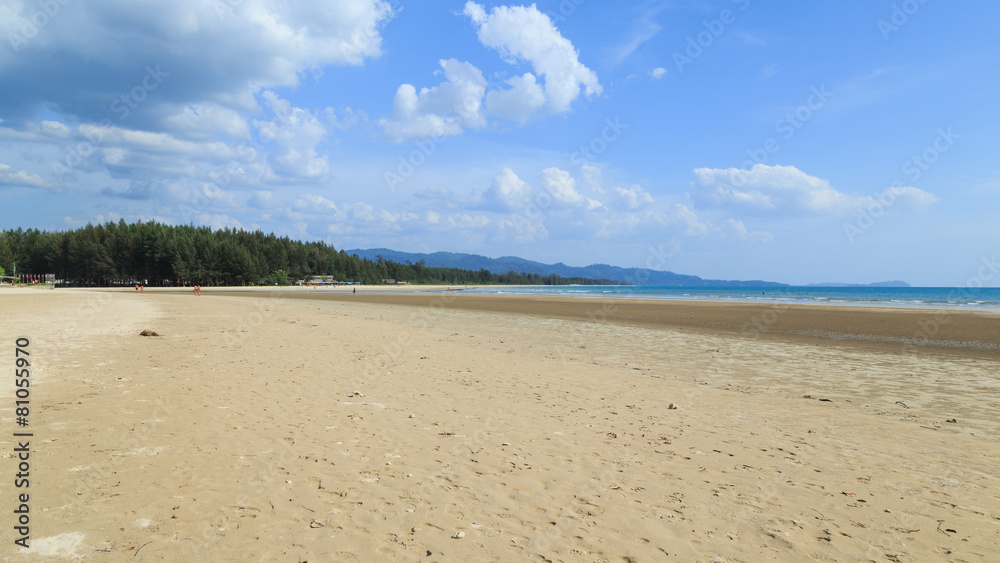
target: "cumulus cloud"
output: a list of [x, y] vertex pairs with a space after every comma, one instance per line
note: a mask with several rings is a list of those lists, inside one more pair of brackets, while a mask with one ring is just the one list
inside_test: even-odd
[[[172, 118], [182, 119], [188, 106], [196, 103], [246, 111], [256, 108], [254, 94], [264, 88], [298, 85], [302, 72], [332, 64], [355, 65], [381, 54], [381, 27], [395, 14], [387, 1], [377, 0], [345, 0], [317, 3], [304, 2], [288, 3], [275, 0], [244, 0], [240, 2], [207, 2], [203, 0], [180, 0], [158, 3], [125, 3], [115, 0], [93, 0], [86, 2], [58, 3], [59, 12], [48, 19], [43, 31], [17, 44], [16, 52], [0, 51], [0, 114], [27, 118], [40, 107], [58, 107], [64, 114], [95, 122], [108, 116], [112, 101], [145, 85], [148, 93], [130, 118], [149, 128]], [[34, 2], [5, 3], [12, 22], [29, 20], [41, 8]], [[146, 80], [146, 67], [160, 68], [159, 82]], [[66, 79], [73, 82], [74, 88], [65, 88]], [[32, 89], [19, 86], [31, 82]]]
[[466, 129], [478, 129], [486, 126], [486, 115], [524, 124], [546, 113], [565, 113], [582, 93], [588, 97], [601, 94], [602, 89], [596, 74], [580, 62], [578, 53], [570, 41], [564, 38], [549, 18], [534, 6], [496, 7], [489, 13], [480, 5], [470, 1], [465, 6], [464, 13], [477, 26], [479, 42], [498, 51], [503, 59], [512, 65], [522, 61], [531, 64], [533, 71], [507, 78], [504, 82], [506, 87], [487, 91], [487, 83], [480, 69], [469, 63], [451, 59], [440, 61], [441, 71], [446, 80], [437, 86], [418, 90], [411, 84], [403, 84], [396, 90], [391, 117], [378, 121], [385, 137], [394, 142], [440, 136], [459, 135]]
[[662, 67], [657, 67], [650, 71], [650, 76], [655, 80], [659, 80], [667, 74], [667, 70]]
[[771, 242], [773, 237], [770, 233], [749, 230], [742, 221], [731, 219], [723, 219], [720, 223], [716, 224], [701, 218], [696, 211], [680, 203], [676, 203], [673, 209], [668, 215], [668, 221], [673, 223], [683, 229], [683, 234], [690, 237], [725, 239], [734, 239], [747, 242]]
[[[694, 170], [695, 180], [691, 183], [696, 201], [708, 207], [742, 209], [764, 212], [790, 212], [841, 215], [871, 204], [875, 199], [871, 196], [849, 195], [834, 188], [828, 181], [807, 174], [793, 166], [774, 166], [758, 164], [749, 170], [736, 168], [722, 169], [700, 168]], [[927, 205], [936, 201], [936, 197], [916, 188], [892, 188], [897, 199], [916, 205]]]
[[618, 205], [629, 210], [636, 210], [644, 208], [653, 203], [653, 199], [651, 195], [644, 191], [642, 186], [634, 185], [628, 188], [618, 187], [614, 189], [617, 196]]
[[392, 118], [380, 119], [379, 123], [388, 139], [397, 142], [409, 139], [433, 137], [461, 134], [465, 128], [481, 128], [486, 124], [482, 109], [482, 99], [486, 89], [486, 82], [480, 70], [468, 62], [452, 59], [438, 61], [446, 81], [435, 87], [421, 89], [419, 94], [414, 86], [407, 84], [400, 85], [395, 95]]
[[254, 125], [267, 142], [275, 142], [269, 151], [273, 179], [284, 181], [291, 179], [323, 179], [329, 172], [329, 165], [326, 155], [320, 156], [317, 151], [316, 146], [325, 139], [328, 131], [326, 126], [318, 116], [306, 109], [295, 107], [271, 91], [265, 91], [262, 96], [267, 106], [275, 117], [271, 120], [255, 120]]
[[549, 233], [543, 221], [537, 220], [533, 221], [528, 219], [521, 215], [516, 215], [512, 217], [502, 218], [495, 222], [497, 229], [495, 237], [497, 241], [507, 241], [521, 244], [541, 242], [549, 237]]
[[698, 211], [682, 203], [675, 203], [665, 205], [657, 205], [651, 204], [640, 209], [632, 210], [618, 209], [608, 213], [594, 215], [591, 219], [596, 226], [595, 237], [606, 239], [620, 238], [626, 235], [631, 239], [640, 239], [654, 233], [657, 241], [667, 240], [679, 247], [684, 240], [695, 240], [711, 243], [725, 242], [729, 244], [748, 244], [767, 243], [773, 241], [770, 233], [750, 230], [740, 221], [732, 219], [710, 220], [699, 215]]
[[250, 126], [246, 119], [240, 112], [215, 103], [210, 102], [193, 104], [172, 111], [163, 121], [163, 127], [173, 135], [191, 140], [214, 140], [221, 136], [238, 142], [250, 137]]
[[576, 181], [569, 172], [555, 167], [543, 169], [541, 173], [543, 185], [552, 198], [553, 206], [558, 207], [585, 207], [589, 209], [596, 209], [604, 206], [600, 202], [582, 195], [576, 190]]
[[914, 187], [902, 186], [894, 186], [888, 188], [881, 193], [875, 196], [866, 198], [865, 208], [879, 203], [893, 205], [898, 202], [909, 209], [918, 210], [923, 210], [940, 200], [937, 196]]
[[678, 203], [673, 209], [672, 218], [684, 228], [684, 234], [688, 236], [705, 236], [709, 231], [709, 224], [701, 220], [695, 211], [682, 204]]
[[69, 137], [71, 133], [71, 129], [64, 124], [56, 121], [42, 120], [39, 124], [39, 128], [43, 134], [56, 138], [64, 139]]
[[[536, 6], [498, 6], [487, 13], [482, 5], [470, 1], [465, 4], [464, 14], [476, 25], [478, 37], [482, 44], [498, 51], [507, 62], [513, 64], [519, 61], [531, 63], [534, 72], [523, 75], [516, 81], [507, 81], [511, 88], [493, 96], [493, 105], [487, 109], [507, 114], [524, 115], [537, 108], [539, 94], [543, 94], [545, 107], [552, 113], [565, 113], [582, 92], [588, 97], [601, 94], [602, 88], [595, 72], [579, 62], [579, 54], [571, 42], [562, 35], [547, 15], [539, 11]], [[543, 79], [544, 86], [538, 87], [537, 78]]]
[[590, 163], [581, 165], [581, 181], [588, 186], [593, 193], [600, 194], [605, 194], [603, 174], [601, 167]]
[[524, 123], [532, 119], [544, 106], [546, 102], [546, 97], [542, 86], [537, 83], [535, 76], [530, 73], [526, 73], [522, 76], [516, 76], [505, 81], [511, 88], [503, 90], [493, 90], [488, 93], [486, 99], [486, 110], [490, 115]]
[[[0, 28], [5, 46], [0, 52], [0, 143], [12, 142], [25, 162], [46, 163], [18, 182], [63, 191], [107, 205], [114, 197], [115, 205], [152, 210], [179, 223], [204, 219], [215, 224], [230, 222], [225, 205], [277, 214], [267, 190], [303, 183], [323, 185], [331, 173], [324, 146], [331, 131], [347, 128], [365, 117], [348, 109], [298, 108], [273, 92], [295, 88], [306, 76], [318, 77], [325, 65], [359, 65], [381, 54], [382, 28], [396, 13], [385, 0], [334, 0], [318, 3], [243, 0], [236, 2], [181, 0], [165, 3], [124, 3], [117, 0], [89, 0], [85, 2], [5, 2], [0, 9]], [[30, 37], [21, 36], [23, 24], [47, 6], [52, 8], [43, 27]], [[234, 189], [247, 192], [235, 198]]]
[[448, 224], [450, 227], [464, 229], [476, 229], [484, 227], [490, 224], [490, 220], [488, 217], [480, 215], [470, 215], [466, 213], [452, 214], [448, 218]]
[[746, 227], [742, 221], [731, 219], [725, 219], [722, 223], [718, 230], [722, 235], [723, 238], [734, 238], [744, 241], [768, 243], [773, 242], [773, 235], [767, 232], [751, 231]]
[[414, 196], [419, 199], [442, 201], [449, 201], [454, 199], [455, 195], [453, 191], [446, 187], [434, 185], [436, 186], [430, 186], [424, 189], [414, 192]]
[[490, 187], [484, 194], [484, 201], [488, 204], [503, 210], [510, 211], [522, 209], [529, 204], [532, 193], [531, 187], [521, 179], [510, 168], [506, 168], [496, 175]]
[[308, 209], [316, 211], [331, 211], [335, 213], [340, 212], [334, 202], [318, 195], [310, 194], [305, 194], [295, 203], [295, 207], [299, 209]]

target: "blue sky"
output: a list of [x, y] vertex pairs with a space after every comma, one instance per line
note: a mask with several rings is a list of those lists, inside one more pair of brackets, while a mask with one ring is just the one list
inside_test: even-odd
[[757, 0], [610, 2], [567, 0], [521, 4], [454, 2], [211, 0], [142, 1], [5, 1], [0, 9], [0, 226], [61, 230], [119, 218], [264, 230], [347, 248], [387, 247], [414, 252], [456, 251], [584, 265], [596, 262], [663, 269], [715, 278], [807, 282], [904, 280], [916, 285], [1000, 285], [994, 258], [1000, 251], [1000, 110], [999, 3], [932, 0], [768, 3]]

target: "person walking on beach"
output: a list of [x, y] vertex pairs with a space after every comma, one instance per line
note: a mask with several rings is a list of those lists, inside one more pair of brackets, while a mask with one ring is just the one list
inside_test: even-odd
[[356, 287], [354, 287], [353, 290], [353, 294], [357, 295], [356, 294]]

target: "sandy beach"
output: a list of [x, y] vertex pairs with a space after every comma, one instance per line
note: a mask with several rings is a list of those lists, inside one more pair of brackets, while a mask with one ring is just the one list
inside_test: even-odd
[[[391, 294], [303, 291], [188, 292], [0, 289], [1, 363], [12, 369], [16, 338], [31, 339], [30, 551], [14, 546], [18, 466], [13, 381], [0, 385], [0, 489], [5, 561], [700, 561], [992, 561], [1000, 551], [1000, 315], [949, 311], [477, 296], [452, 293]], [[138, 336], [146, 328], [161, 336]]]

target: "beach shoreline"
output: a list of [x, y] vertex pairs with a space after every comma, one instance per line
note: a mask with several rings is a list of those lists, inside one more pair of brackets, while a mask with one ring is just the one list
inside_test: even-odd
[[[376, 293], [363, 292], [356, 295], [329, 294], [322, 292], [279, 292], [272, 293], [279, 298], [340, 300], [365, 303], [417, 307], [439, 307], [464, 310], [541, 316], [588, 322], [701, 331], [749, 338], [778, 339], [803, 342], [833, 342], [891, 353], [908, 354], [931, 353], [1000, 357], [1000, 313], [993, 311], [972, 311], [959, 309], [796, 304], [765, 304], [722, 301], [694, 301], [608, 297], [599, 299], [593, 298], [511, 295], [432, 294]], [[217, 296], [252, 295], [220, 289], [210, 292]]]
[[[481, 288], [490, 286], [434, 286], [416, 286], [266, 287], [262, 286], [203, 288], [203, 297], [255, 297], [326, 300], [415, 307], [431, 307], [537, 316], [615, 325], [690, 330], [748, 338], [808, 343], [829, 343], [881, 352], [909, 355], [932, 354], [1000, 359], [1000, 311], [991, 309], [975, 310], [964, 308], [900, 306], [879, 306], [870, 304], [758, 303], [724, 300], [649, 299], [617, 296], [565, 296], [463, 293], [462, 289]], [[56, 290], [87, 293], [135, 293], [132, 288], [75, 288]], [[191, 294], [188, 288], [146, 288], [150, 294]], [[38, 292], [37, 288], [23, 288], [15, 291]], [[515, 286], [519, 288], [535, 288], [548, 286]]]

